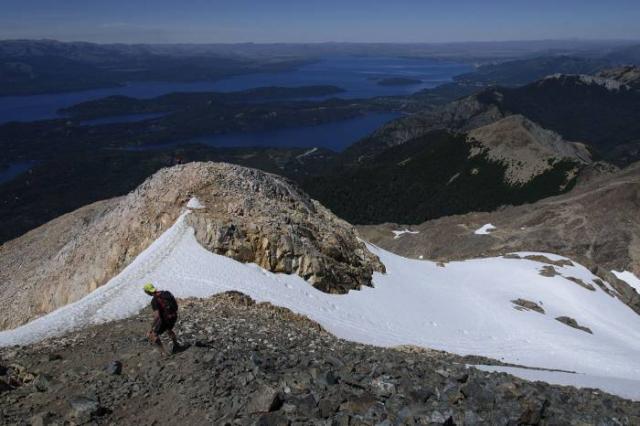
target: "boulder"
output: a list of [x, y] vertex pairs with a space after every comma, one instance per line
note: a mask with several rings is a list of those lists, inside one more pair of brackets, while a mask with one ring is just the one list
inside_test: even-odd
[[115, 361], [110, 362], [105, 368], [106, 373], [110, 375], [120, 375], [122, 371], [123, 366], [121, 362], [117, 360], [113, 360]]
[[282, 401], [278, 390], [273, 387], [265, 385], [253, 394], [246, 407], [246, 411], [249, 413], [265, 413], [277, 410], [282, 406]]
[[69, 414], [72, 418], [78, 422], [83, 423], [88, 422], [95, 416], [100, 414], [102, 410], [99, 403], [95, 399], [84, 397], [77, 397], [69, 400], [69, 405], [71, 406], [71, 410]]

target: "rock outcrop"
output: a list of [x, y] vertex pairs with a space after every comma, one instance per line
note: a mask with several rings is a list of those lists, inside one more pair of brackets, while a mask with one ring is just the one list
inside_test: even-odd
[[252, 169], [228, 166], [233, 172], [215, 169], [205, 181], [214, 183], [192, 192], [204, 204], [205, 208], [195, 210], [187, 219], [194, 228], [196, 237], [203, 246], [214, 252], [245, 262], [251, 262], [273, 272], [296, 273], [322, 291], [333, 293], [343, 293], [370, 284], [373, 271], [382, 271], [383, 267], [376, 257], [369, 253], [363, 243], [359, 242], [352, 226], [339, 218], [284, 179]]
[[193, 209], [188, 220], [195, 229], [198, 240], [210, 250], [244, 262], [254, 262], [273, 272], [298, 273], [322, 291], [341, 293], [370, 284], [373, 270], [384, 270], [377, 258], [369, 253], [351, 226], [338, 218], [285, 179], [252, 169], [220, 163], [193, 163], [160, 170], [129, 195], [92, 204], [56, 219], [0, 247], [0, 303], [5, 307], [0, 314], [0, 329], [12, 328], [81, 298], [113, 277], [172, 225], [194, 196], [205, 208]]
[[[5, 373], [0, 372], [0, 383], [23, 372], [4, 392], [0, 390], [0, 422], [8, 424], [65, 424], [69, 422], [99, 424], [182, 424], [295, 425], [430, 425], [639, 424], [640, 404], [595, 390], [528, 382], [503, 373], [489, 373], [466, 365], [501, 363], [481, 357], [463, 357], [437, 351], [406, 347], [395, 349], [369, 346], [338, 339], [322, 330], [318, 325], [285, 309], [257, 303], [239, 293], [228, 293], [204, 300], [183, 301], [177, 332], [182, 344], [190, 347], [164, 360], [146, 341], [131, 336], [144, 336], [151, 314], [148, 310], [135, 317], [87, 329], [16, 350], [11, 348], [0, 349], [0, 364], [9, 367]], [[110, 374], [104, 369], [116, 360], [122, 363], [121, 374]]]

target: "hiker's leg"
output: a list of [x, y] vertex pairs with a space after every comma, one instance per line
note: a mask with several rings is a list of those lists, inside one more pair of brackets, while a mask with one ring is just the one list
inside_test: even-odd
[[177, 337], [175, 333], [172, 329], [171, 329], [167, 331], [167, 333], [171, 339], [174, 345], [178, 345]]
[[156, 335], [154, 332], [154, 335], [155, 339], [153, 343], [158, 347], [163, 354], [167, 354], [166, 350], [161, 340], [159, 335]]
[[156, 345], [160, 349], [161, 353], [165, 354], [167, 353], [162, 342], [159, 335], [163, 332], [162, 327], [162, 323], [160, 319], [157, 319], [154, 324], [148, 336], [151, 343]]

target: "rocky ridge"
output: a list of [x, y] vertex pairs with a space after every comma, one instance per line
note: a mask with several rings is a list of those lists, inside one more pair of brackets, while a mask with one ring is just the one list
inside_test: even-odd
[[591, 164], [591, 155], [584, 144], [564, 141], [557, 133], [545, 129], [521, 115], [512, 115], [491, 124], [471, 130], [468, 134], [468, 141], [474, 145], [471, 156], [486, 154], [489, 159], [507, 164], [505, 179], [512, 184], [523, 184], [529, 181], [534, 177], [552, 168], [555, 162], [563, 160], [575, 161], [577, 165]]
[[639, 99], [638, 92], [638, 69], [634, 67], [625, 67], [601, 72], [596, 75], [572, 74], [554, 74], [523, 86], [511, 87], [491, 87], [474, 94], [437, 107], [395, 120], [346, 150], [343, 155], [347, 164], [364, 163], [388, 148], [402, 144], [436, 130], [444, 130], [465, 133], [515, 114], [523, 115], [545, 129], [552, 130], [567, 140], [586, 143], [597, 149], [603, 158], [625, 165], [637, 160], [637, 116]]
[[479, 101], [478, 97], [474, 95], [444, 105], [430, 111], [418, 113], [392, 121], [376, 131], [370, 136], [354, 144], [342, 153], [343, 161], [349, 163], [364, 164], [386, 149], [400, 145], [436, 130], [449, 130], [463, 133], [468, 131], [494, 122], [504, 118], [505, 114], [493, 105], [487, 105]]
[[629, 66], [625, 66], [604, 70], [596, 74], [600, 77], [615, 80], [632, 88], [636, 89], [640, 89], [640, 67], [632, 65], [627, 65]]
[[271, 271], [298, 274], [323, 291], [341, 293], [370, 284], [373, 270], [384, 270], [377, 258], [369, 253], [360, 241], [353, 227], [338, 218], [285, 179], [256, 170], [220, 163], [192, 163], [161, 170], [128, 195], [92, 204], [56, 219], [0, 247], [0, 302], [7, 307], [0, 315], [0, 329], [12, 328], [79, 299], [105, 283], [119, 272], [172, 225], [193, 196], [203, 203], [204, 208], [193, 209], [188, 219], [201, 243], [212, 251], [245, 262], [254, 262]]
[[605, 88], [610, 91], [630, 90], [628, 86], [620, 80], [607, 77], [601, 73], [595, 76], [580, 74], [554, 74], [546, 77], [538, 82], [537, 84], [541, 86], [546, 84], [550, 80], [556, 80], [563, 84], [572, 85], [576, 83], [586, 85], [597, 85]]
[[152, 313], [147, 310], [132, 318], [98, 326], [26, 347], [0, 349], [0, 385], [0, 424], [176, 424], [265, 425], [389, 425], [397, 424], [457, 425], [634, 424], [640, 422], [640, 403], [624, 400], [593, 389], [578, 389], [524, 381], [503, 373], [490, 373], [467, 367], [467, 364], [500, 364], [495, 361], [473, 357], [466, 358], [441, 352], [411, 348], [385, 349], [340, 340], [325, 332], [316, 324], [285, 309], [257, 303], [239, 293], [227, 293], [205, 300], [182, 301], [178, 331], [182, 344], [190, 346], [165, 360], [144, 339]]

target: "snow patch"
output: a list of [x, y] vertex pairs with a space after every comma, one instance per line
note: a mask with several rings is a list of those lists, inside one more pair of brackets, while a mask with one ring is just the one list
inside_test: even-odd
[[405, 234], [419, 234], [419, 231], [411, 231], [406, 228], [403, 230], [393, 230], [392, 232], [394, 235], [394, 239], [398, 239], [401, 236]]
[[625, 282], [639, 293], [640, 293], [640, 279], [636, 275], [631, 272], [627, 271], [615, 271], [615, 270], [611, 272], [619, 279]]
[[[544, 253], [543, 256], [550, 260], [554, 262], [563, 261], [571, 261], [570, 259], [564, 256], [559, 255], [550, 253]], [[542, 254], [539, 252], [525, 251], [521, 251], [517, 252], [510, 253], [511, 255], [515, 255], [523, 258], [531, 256], [536, 256]]]
[[[484, 356], [526, 366], [578, 372], [595, 380], [617, 383], [624, 380], [640, 381], [640, 317], [617, 298], [611, 297], [594, 283], [595, 276], [586, 268], [576, 263], [555, 267], [561, 276], [543, 277], [539, 274], [539, 263], [531, 260], [499, 257], [450, 262], [443, 268], [433, 261], [403, 258], [371, 245], [367, 246], [386, 266], [388, 274], [374, 273], [373, 285], [341, 296], [318, 291], [297, 275], [273, 274], [253, 264], [244, 264], [208, 251], [197, 242], [192, 228], [185, 223], [187, 212], [168, 230], [116, 277], [86, 297], [16, 329], [0, 332], [0, 346], [27, 344], [90, 325], [123, 318], [136, 314], [151, 302], [141, 287], [146, 282], [153, 282], [158, 288], [169, 290], [179, 298], [209, 296], [231, 290], [242, 292], [259, 302], [267, 302], [288, 308], [317, 322], [339, 338], [381, 346], [413, 345], [465, 355], [470, 354]], [[513, 309], [511, 301], [520, 298], [543, 303], [546, 314], [529, 314]], [[566, 326], [554, 319], [559, 316], [568, 316], [592, 330], [590, 334]], [[570, 283], [563, 276], [571, 276], [594, 285], [594, 292]], [[536, 253], [551, 258], [555, 255]]]
[[197, 197], [192, 197], [187, 204], [186, 207], [190, 209], [204, 209], [205, 207], [199, 200]]
[[490, 224], [486, 224], [479, 228], [474, 231], [474, 234], [479, 235], [487, 235], [491, 233], [491, 231], [495, 230], [496, 228], [495, 226], [489, 223]]

